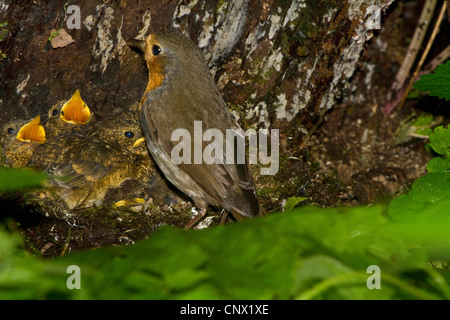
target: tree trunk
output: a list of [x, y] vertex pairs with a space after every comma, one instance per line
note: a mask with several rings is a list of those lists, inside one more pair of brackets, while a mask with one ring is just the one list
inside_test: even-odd
[[[146, 84], [146, 70], [142, 57], [129, 49], [124, 40], [138, 36], [142, 37], [152, 31], [176, 29], [190, 36], [206, 54], [211, 70], [226, 101], [244, 126], [252, 126], [282, 129], [282, 134], [292, 136], [295, 142], [300, 141], [316, 127], [325, 112], [333, 106], [341, 95], [342, 89], [353, 74], [365, 43], [371, 37], [374, 24], [368, 23], [375, 9], [385, 9], [394, 0], [345, 1], [323, 0], [258, 1], [254, 0], [130, 1], [72, 1], [69, 5], [78, 5], [81, 10], [81, 29], [68, 29], [66, 21], [70, 15], [61, 1], [35, 1], [19, 2], [4, 0], [0, 2], [1, 21], [6, 21], [8, 33], [1, 43], [1, 49], [7, 55], [0, 65], [4, 81], [0, 84], [0, 107], [2, 120], [14, 116], [45, 114], [51, 105], [70, 96], [76, 89], [80, 90], [85, 101], [98, 115], [114, 112], [140, 99]], [[53, 49], [48, 41], [53, 29], [58, 30], [62, 27], [71, 35], [75, 42], [64, 47]]]

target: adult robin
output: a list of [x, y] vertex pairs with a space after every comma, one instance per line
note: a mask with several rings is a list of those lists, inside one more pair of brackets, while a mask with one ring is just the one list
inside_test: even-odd
[[94, 120], [94, 113], [89, 109], [88, 105], [84, 102], [82, 98], [79, 90], [77, 89], [70, 99], [61, 101], [56, 104], [50, 108], [48, 112], [48, 116], [47, 120], [45, 124], [48, 135], [52, 136], [52, 135], [73, 125], [85, 124], [93, 120]]
[[[233, 146], [226, 146], [226, 152], [215, 154], [215, 161], [211, 164], [196, 160], [195, 151], [204, 152], [207, 144], [195, 138], [195, 121], [201, 121], [202, 130], [217, 129], [225, 138], [227, 129], [232, 129], [237, 133], [241, 128], [232, 116], [219, 92], [207, 66], [204, 55], [197, 45], [184, 35], [173, 33], [157, 33], [149, 35], [145, 40], [131, 40], [128, 44], [141, 50], [144, 54], [149, 76], [147, 87], [141, 100], [141, 124], [149, 150], [164, 175], [179, 189], [193, 199], [200, 212], [185, 228], [189, 228], [205, 215], [207, 206], [220, 206], [231, 212], [238, 221], [262, 214], [256, 195], [253, 180], [246, 162], [226, 161], [225, 156], [233, 151]], [[195, 150], [188, 161], [175, 161], [171, 156], [175, 146], [182, 144], [182, 150]], [[172, 135], [178, 128], [190, 134], [191, 139], [185, 139], [181, 142], [172, 140]]]
[[40, 115], [31, 120], [27, 119], [20, 119], [16, 118], [9, 121], [3, 126], [0, 139], [1, 141], [2, 151], [4, 162], [7, 166], [14, 168], [25, 167], [33, 156], [33, 152], [37, 146], [43, 144], [46, 140], [46, 135], [44, 127], [40, 124]]

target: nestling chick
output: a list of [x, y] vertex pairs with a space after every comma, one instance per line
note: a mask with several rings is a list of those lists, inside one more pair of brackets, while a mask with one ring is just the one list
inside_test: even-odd
[[[30, 167], [44, 170], [51, 178], [51, 186], [66, 202], [70, 209], [103, 204], [105, 200], [112, 202], [111, 197], [105, 198], [108, 193], [115, 188], [120, 188], [125, 181], [132, 179], [140, 181], [151, 189], [161, 177], [145, 146], [144, 139], [140, 126], [139, 115], [136, 107], [113, 117], [102, 119], [102, 121], [94, 121], [62, 130], [45, 143], [34, 150], [32, 159], [29, 163]], [[125, 188], [119, 194], [133, 193]], [[118, 201], [124, 199], [112, 199]]]
[[45, 127], [48, 135], [52, 136], [58, 132], [74, 125], [78, 125], [85, 124], [95, 119], [94, 113], [92, 113], [87, 104], [83, 101], [79, 90], [77, 89], [70, 99], [61, 101], [56, 104], [49, 109], [47, 121], [45, 123]]
[[18, 168], [27, 166], [32, 157], [34, 149], [46, 141], [46, 136], [44, 128], [40, 123], [40, 115], [31, 120], [27, 119], [13, 119], [4, 125], [1, 132], [0, 142], [2, 149], [3, 158], [6, 165], [12, 168]]

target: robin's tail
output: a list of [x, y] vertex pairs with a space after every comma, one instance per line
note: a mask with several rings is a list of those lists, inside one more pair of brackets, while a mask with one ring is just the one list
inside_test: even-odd
[[241, 221], [246, 219], [253, 218], [259, 216], [263, 216], [267, 215], [265, 210], [259, 202], [254, 189], [242, 189], [243, 193], [240, 195], [239, 199], [234, 199], [233, 205], [229, 210], [238, 221]]

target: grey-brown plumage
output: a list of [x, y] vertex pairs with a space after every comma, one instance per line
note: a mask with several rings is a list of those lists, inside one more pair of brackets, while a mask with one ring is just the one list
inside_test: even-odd
[[[172, 149], [180, 142], [170, 140], [175, 129], [186, 129], [192, 136], [190, 150], [195, 151], [194, 130], [194, 121], [201, 121], [203, 132], [209, 129], [218, 129], [225, 139], [227, 129], [240, 130], [239, 126], [230, 113], [216, 86], [208, 68], [202, 51], [188, 38], [180, 34], [172, 33], [156, 33], [147, 37], [145, 41], [132, 40], [130, 44], [138, 47], [144, 52], [149, 72], [149, 81], [141, 103], [141, 123], [151, 154], [166, 177], [178, 188], [193, 199], [196, 205], [204, 210], [208, 205], [221, 206], [232, 213], [238, 220], [253, 217], [261, 213], [256, 195], [252, 177], [247, 164], [226, 164], [225, 158], [221, 159], [223, 164], [218, 163], [210, 164], [194, 164], [194, 152], [192, 152], [190, 164], [182, 163], [177, 165], [171, 158]], [[202, 142], [202, 151], [208, 143]]]

